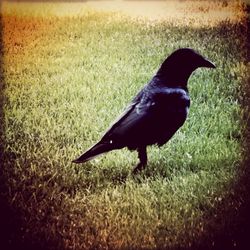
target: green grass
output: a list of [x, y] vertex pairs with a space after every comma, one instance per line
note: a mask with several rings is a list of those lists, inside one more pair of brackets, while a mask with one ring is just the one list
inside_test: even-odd
[[[139, 22], [115, 14], [92, 11], [77, 17], [27, 16], [13, 14], [3, 15], [3, 59], [2, 66], [4, 81], [1, 86], [4, 90], [2, 148], [3, 175], [6, 188], [3, 194], [19, 217], [20, 223], [11, 239], [13, 245], [16, 241], [59, 249], [151, 249], [192, 248], [206, 245], [212, 247], [219, 232], [224, 232], [230, 236], [231, 226], [237, 224], [232, 217], [228, 223], [228, 216], [238, 212], [242, 201], [235, 194], [242, 171], [243, 155], [242, 151], [243, 129], [246, 125], [242, 118], [244, 111], [240, 105], [243, 82], [247, 75], [244, 24], [226, 22], [214, 27], [195, 27], [171, 25], [166, 22], [153, 23]], [[100, 138], [105, 130], [143, 85], [148, 82], [163, 60], [174, 50], [181, 47], [192, 47], [212, 60], [218, 67], [214, 70], [198, 69], [188, 82], [192, 102], [188, 120], [171, 141], [161, 148], [149, 147], [149, 164], [146, 170], [135, 178], [131, 175], [132, 168], [137, 162], [137, 154], [125, 149], [109, 153], [83, 165], [73, 165], [71, 161]], [[240, 243], [234, 238], [226, 243], [230, 246]]]

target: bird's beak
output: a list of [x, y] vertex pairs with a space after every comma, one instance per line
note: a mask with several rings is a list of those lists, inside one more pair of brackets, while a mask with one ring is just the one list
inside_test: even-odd
[[201, 65], [201, 67], [214, 68], [216, 68], [215, 64], [211, 62], [211, 61], [206, 58], [203, 58]]

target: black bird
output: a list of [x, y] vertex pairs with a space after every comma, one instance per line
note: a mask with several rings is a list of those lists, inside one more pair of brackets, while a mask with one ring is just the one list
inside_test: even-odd
[[103, 136], [100, 141], [84, 153], [77, 159], [72, 162], [77, 163], [83, 163], [101, 154], [109, 151], [126, 147], [131, 150], [137, 150], [140, 161], [134, 169], [134, 173], [144, 169], [147, 163], [147, 157], [146, 146], [156, 144], [160, 146], [166, 143], [185, 122], [188, 112], [190, 104], [190, 100], [187, 87], [188, 80], [193, 71], [200, 67], [215, 68], [214, 64], [194, 50], [189, 48], [181, 48], [172, 53], [162, 64], [160, 68], [150, 82], [144, 86], [140, 92], [135, 97], [130, 104], [122, 114], [111, 126]]

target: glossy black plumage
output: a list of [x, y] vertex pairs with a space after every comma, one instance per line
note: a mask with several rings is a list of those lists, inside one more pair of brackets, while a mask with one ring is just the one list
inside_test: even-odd
[[165, 60], [156, 74], [152, 79], [136, 96], [120, 117], [112, 125], [103, 136], [99, 142], [92, 147], [77, 159], [72, 162], [77, 163], [82, 163], [87, 161], [100, 154], [116, 149], [126, 147], [132, 150], [137, 150], [140, 161], [134, 170], [136, 172], [144, 168], [147, 163], [147, 159], [146, 146], [156, 144], [160, 147], [167, 142], [184, 123], [188, 114], [188, 110], [190, 105], [190, 100], [187, 88], [188, 79], [194, 70], [200, 67], [204, 67], [215, 68], [214, 64], [193, 50], [188, 48], [183, 48], [174, 52]]

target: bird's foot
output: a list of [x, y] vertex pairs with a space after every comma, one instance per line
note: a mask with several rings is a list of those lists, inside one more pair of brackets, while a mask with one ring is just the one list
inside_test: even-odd
[[145, 169], [146, 165], [141, 163], [138, 163], [136, 167], [134, 168], [132, 173], [134, 174], [138, 174], [139, 173], [144, 169]]

